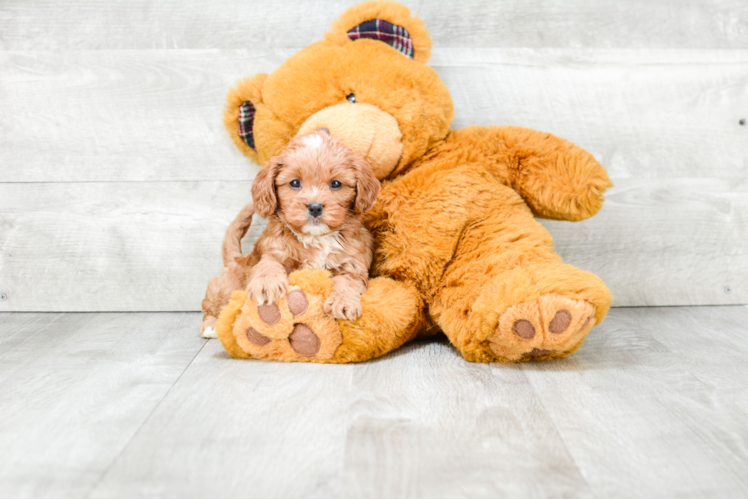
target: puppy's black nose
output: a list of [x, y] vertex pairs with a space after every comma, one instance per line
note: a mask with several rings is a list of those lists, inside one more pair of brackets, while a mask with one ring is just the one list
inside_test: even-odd
[[324, 205], [320, 203], [315, 202], [307, 204], [307, 207], [309, 214], [314, 217], [317, 217], [321, 215], [323, 211]]

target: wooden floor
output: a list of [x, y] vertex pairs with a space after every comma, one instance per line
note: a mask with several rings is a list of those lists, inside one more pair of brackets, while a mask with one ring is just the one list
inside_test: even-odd
[[373, 497], [665, 497], [745, 497], [748, 493], [748, 306], [743, 306], [615, 308], [579, 352], [564, 360], [513, 365], [466, 363], [444, 339], [414, 343], [381, 359], [357, 365], [288, 364], [228, 359], [217, 340], [205, 341], [197, 337], [198, 313], [1, 313], [0, 322], [0, 495], [4, 497]]

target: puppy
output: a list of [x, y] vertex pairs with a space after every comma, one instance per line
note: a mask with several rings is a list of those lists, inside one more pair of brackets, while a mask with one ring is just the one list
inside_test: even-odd
[[[270, 304], [282, 297], [288, 290], [288, 273], [298, 269], [328, 269], [332, 272], [333, 290], [324, 305], [325, 312], [335, 319], [357, 320], [362, 314], [360, 297], [368, 289], [368, 270], [372, 261], [372, 237], [362, 224], [363, 214], [375, 204], [380, 185], [368, 163], [329, 134], [326, 128], [294, 138], [281, 154], [271, 159], [266, 167], [260, 171], [252, 186], [253, 203], [246, 205], [228, 228], [223, 243], [224, 268], [219, 276], [210, 280], [203, 304], [204, 318], [200, 330], [204, 338], [215, 338], [214, 325], [221, 308], [227, 304], [232, 291], [245, 288], [250, 298], [261, 304]], [[268, 225], [248, 256], [241, 255], [241, 240], [249, 228], [253, 212], [268, 219]]]

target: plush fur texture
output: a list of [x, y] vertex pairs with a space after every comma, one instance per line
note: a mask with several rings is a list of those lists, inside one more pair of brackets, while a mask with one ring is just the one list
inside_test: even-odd
[[370, 104], [349, 102], [324, 108], [307, 119], [299, 130], [299, 135], [323, 127], [328, 128], [332, 134], [354, 150], [365, 152], [367, 160], [370, 164], [377, 178], [385, 178], [395, 169], [402, 156], [403, 150], [402, 136], [397, 122], [393, 116]]
[[[287, 361], [330, 363], [343, 363], [358, 362], [383, 355], [416, 338], [426, 327], [422, 304], [417, 291], [387, 278], [374, 278], [370, 280], [368, 290], [362, 298], [363, 315], [356, 321], [333, 321], [324, 313], [321, 303], [327, 300], [333, 288], [330, 272], [322, 270], [293, 272], [289, 276], [289, 283], [292, 289], [303, 289], [308, 297], [318, 296], [319, 300], [311, 305], [303, 316], [292, 317], [286, 302], [287, 296], [277, 302], [283, 318], [277, 324], [265, 325], [255, 317], [256, 303], [247, 299], [246, 291], [236, 290], [229, 303], [222, 310], [216, 326], [217, 335], [230, 355], [234, 357]], [[309, 324], [320, 339], [323, 345], [315, 356], [305, 356], [295, 352], [289, 339], [296, 324]], [[273, 340], [264, 346], [247, 345], [243, 340], [249, 327], [255, 327]], [[325, 356], [325, 348], [328, 344], [335, 347], [332, 356]]]
[[[381, 187], [368, 163], [325, 131], [315, 131], [296, 138], [259, 173], [252, 186], [253, 202], [245, 206], [227, 230], [223, 245], [224, 268], [219, 276], [210, 281], [203, 304], [204, 319], [200, 329], [202, 334], [214, 326], [216, 317], [234, 290], [245, 289], [250, 299], [260, 304], [273, 304], [288, 292], [288, 273], [298, 269], [327, 269], [332, 272], [333, 290], [324, 304], [324, 310], [331, 318], [354, 320], [361, 316], [361, 296], [368, 288], [368, 271], [372, 261], [372, 238], [362, 223], [364, 215], [373, 205]], [[269, 221], [249, 256], [242, 255], [240, 240], [247, 233], [254, 211]]]
[[[481, 362], [560, 358], [577, 350], [592, 327], [604, 319], [613, 297], [599, 277], [566, 264], [553, 250], [552, 238], [534, 217], [579, 221], [594, 215], [603, 205], [603, 192], [612, 185], [602, 166], [585, 150], [551, 134], [513, 126], [472, 127], [449, 131], [453, 110], [449, 93], [434, 71], [425, 65], [431, 44], [422, 22], [410, 16], [407, 8], [392, 2], [369, 2], [351, 8], [336, 21], [325, 39], [293, 55], [270, 75], [260, 75], [242, 82], [230, 94], [225, 116], [226, 127], [242, 151], [261, 162], [276, 154], [297, 134], [322, 126], [377, 167], [375, 171], [384, 184], [376, 204], [363, 221], [375, 240], [370, 288], [362, 298], [363, 314], [357, 321], [338, 321], [339, 338], [331, 333], [329, 324], [319, 325], [320, 349], [341, 340], [332, 357], [303, 356], [291, 349], [293, 329], [302, 320], [291, 317], [271, 326], [255, 319], [258, 302], [237, 293], [218, 321], [218, 334], [228, 352], [235, 356], [292, 361], [342, 362], [360, 361], [381, 355], [416, 337], [443, 331], [467, 360]], [[361, 22], [379, 18], [407, 29], [413, 39], [415, 52], [413, 60], [384, 43], [372, 39], [348, 40], [346, 33]], [[237, 106], [249, 99], [257, 109], [254, 123], [256, 151], [248, 150], [238, 135]], [[329, 274], [303, 271], [294, 274], [293, 282], [308, 296], [326, 296], [332, 284]], [[260, 330], [269, 340], [263, 351], [242, 349], [240, 344]], [[305, 314], [321, 318], [325, 311], [311, 308]]]

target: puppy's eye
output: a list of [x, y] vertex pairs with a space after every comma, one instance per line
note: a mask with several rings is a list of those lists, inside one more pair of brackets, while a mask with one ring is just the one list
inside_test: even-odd
[[289, 184], [291, 187], [297, 189], [301, 187], [301, 181], [298, 179], [293, 179]]
[[330, 184], [331, 189], [336, 190], [341, 188], [342, 187], [342, 183], [341, 182], [337, 180], [333, 180]]
[[346, 98], [349, 102], [354, 103], [356, 102], [356, 97], [355, 95], [351, 93]]

